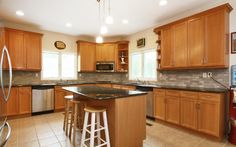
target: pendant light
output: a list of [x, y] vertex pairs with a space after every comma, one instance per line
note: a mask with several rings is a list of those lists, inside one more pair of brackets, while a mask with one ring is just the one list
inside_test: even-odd
[[[101, 8], [100, 4], [100, 0], [97, 0], [99, 4], [99, 26], [101, 29], [99, 33], [100, 35], [96, 37], [96, 43], [103, 43], [103, 37], [101, 35], [102, 28], [101, 27], [101, 15], [100, 8]], [[103, 30], [105, 33], [105, 30], [103, 27], [104, 30]]]
[[109, 4], [108, 5], [108, 15], [105, 20], [105, 23], [108, 24], [113, 24], [114, 20], [113, 22], [113, 17], [111, 15], [111, 9], [110, 0], [108, 0]]

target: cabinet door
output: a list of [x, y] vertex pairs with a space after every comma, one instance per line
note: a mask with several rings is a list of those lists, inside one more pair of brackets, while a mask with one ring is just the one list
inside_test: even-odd
[[12, 66], [13, 69], [26, 69], [26, 50], [24, 46], [24, 32], [15, 30], [7, 29], [6, 33], [7, 37], [6, 36], [7, 42], [7, 44], [9, 52], [11, 58]]
[[[195, 129], [196, 131], [197, 127], [197, 97], [190, 97], [186, 96], [188, 97], [181, 97], [181, 125], [188, 128]], [[195, 95], [194, 93], [190, 95]]]
[[96, 45], [94, 43], [90, 43], [82, 42], [78, 44], [79, 61], [80, 71], [95, 71], [95, 57]]
[[199, 99], [198, 104], [199, 102], [198, 115], [198, 130], [205, 133], [219, 137], [220, 133], [220, 119], [224, 119], [220, 117], [220, 96], [216, 94], [201, 94], [203, 95], [199, 95]]
[[172, 53], [173, 55], [172, 44], [172, 31], [170, 27], [166, 28], [164, 28], [162, 32], [162, 34], [161, 38], [162, 36], [161, 49], [162, 47], [161, 52], [161, 68], [167, 68], [172, 66], [173, 62], [172, 57], [173, 59]]
[[112, 85], [110, 84], [96, 84], [96, 86], [102, 87], [106, 87], [111, 88]]
[[184, 22], [177, 24], [173, 26], [173, 45], [174, 53], [173, 51], [174, 59], [174, 66], [177, 67], [186, 67], [187, 65], [187, 22]]
[[205, 32], [206, 42], [205, 46], [206, 52], [206, 66], [215, 66], [224, 65], [225, 47], [226, 47], [225, 42], [225, 19], [224, 11], [216, 11], [218, 12], [210, 13], [205, 16], [205, 24], [206, 34]]
[[195, 18], [188, 21], [188, 60], [189, 66], [193, 67], [194, 66], [201, 66], [203, 65], [205, 60], [204, 59], [204, 23], [204, 17], [197, 17], [199, 18]]
[[58, 110], [65, 108], [65, 101], [64, 96], [65, 98], [66, 92], [65, 91], [61, 89], [57, 89], [56, 91], [55, 89], [55, 109]]
[[30, 33], [25, 33], [24, 38], [24, 44], [26, 49], [27, 63], [27, 69], [34, 70], [41, 70], [41, 65], [42, 49], [42, 43], [41, 38], [42, 36], [38, 34]]
[[160, 120], [165, 120], [165, 97], [164, 95], [160, 95], [158, 92], [154, 92], [154, 110], [155, 108], [154, 112], [155, 118], [162, 119]]
[[96, 61], [105, 61], [104, 57], [103, 53], [104, 55], [104, 45], [102, 44], [97, 44], [96, 47]]
[[19, 105], [18, 92], [18, 88], [14, 87], [12, 87], [10, 96], [7, 102], [7, 114], [8, 116], [17, 115], [19, 114]]
[[104, 56], [105, 61], [115, 61], [115, 59], [116, 45], [114, 44], [104, 44], [103, 54], [105, 57]]
[[166, 96], [165, 98], [166, 100], [166, 116], [165, 114], [166, 118], [166, 121], [176, 124], [180, 124], [180, 102], [179, 97]]
[[31, 87], [19, 87], [18, 90], [19, 106], [19, 114], [27, 114], [31, 113], [32, 98], [31, 91]]

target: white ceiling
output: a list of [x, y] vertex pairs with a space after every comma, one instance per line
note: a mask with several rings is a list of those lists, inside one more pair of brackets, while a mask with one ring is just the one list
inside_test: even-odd
[[[96, 0], [0, 0], [0, 20], [3, 20], [23, 24], [27, 24], [37, 26], [41, 29], [69, 34], [74, 35], [88, 35], [93, 36], [97, 35], [99, 31], [98, 12], [98, 4]], [[108, 26], [109, 33], [105, 36], [111, 36], [128, 35], [145, 29], [154, 26], [159, 22], [163, 20], [174, 16], [179, 13], [189, 10], [210, 2], [212, 2], [215, 0], [168, 0], [168, 4], [163, 7], [159, 6], [159, 0], [111, 0], [111, 13], [114, 19], [114, 24]], [[25, 14], [25, 16], [21, 17], [15, 15], [16, 10], [22, 10]], [[122, 19], [126, 19], [129, 20], [129, 23], [125, 25], [121, 23]], [[68, 22], [72, 23], [72, 27], [68, 28], [64, 25]]]

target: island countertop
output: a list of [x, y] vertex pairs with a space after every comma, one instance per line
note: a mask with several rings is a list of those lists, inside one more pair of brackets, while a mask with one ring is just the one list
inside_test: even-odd
[[92, 86], [86, 86], [78, 87], [74, 86], [76, 87], [63, 87], [63, 89], [76, 94], [90, 98], [96, 100], [104, 100], [111, 99], [122, 98], [134, 96], [143, 95], [147, 94], [147, 93], [139, 91], [127, 90], [117, 89], [104, 87]]

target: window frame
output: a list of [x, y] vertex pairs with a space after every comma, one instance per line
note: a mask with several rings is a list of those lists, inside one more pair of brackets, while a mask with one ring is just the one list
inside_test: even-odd
[[129, 80], [138, 80], [136, 79], [141, 80], [152, 81], [156, 81], [157, 79], [157, 72], [155, 67], [155, 76], [156, 74], [155, 78], [148, 78], [144, 77], [144, 66], [145, 68], [144, 61], [144, 54], [148, 52], [153, 52], [153, 50], [156, 54], [156, 68], [157, 66], [157, 59], [158, 55], [157, 54], [156, 49], [152, 49], [154, 48], [150, 49], [146, 49], [138, 50], [137, 49], [130, 52], [129, 58], [130, 60], [130, 69], [132, 69], [132, 55], [137, 54], [141, 54], [141, 76], [140, 78], [132, 77], [132, 70], [129, 70]]
[[[44, 77], [43, 72], [43, 70], [44, 68], [42, 63], [41, 77], [41, 80], [77, 80], [77, 54], [75, 53], [64, 52], [48, 51], [42, 51], [42, 61], [43, 63], [44, 58], [43, 60], [43, 54], [46, 53], [51, 53], [58, 54], [58, 77], [55, 78], [51, 77]], [[74, 57], [75, 60], [73, 61], [75, 62], [74, 65], [75, 69], [74, 70], [75, 77], [68, 78], [64, 77], [62, 77], [62, 55], [65, 55], [63, 54], [68, 55], [74, 55], [75, 59]]]

